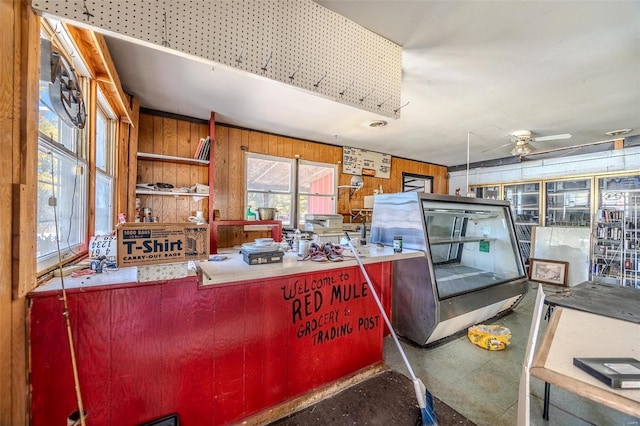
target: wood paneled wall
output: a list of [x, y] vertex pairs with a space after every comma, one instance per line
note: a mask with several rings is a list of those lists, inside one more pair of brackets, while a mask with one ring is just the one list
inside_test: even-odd
[[[340, 164], [342, 157], [342, 147], [306, 141], [218, 124], [216, 128], [216, 136], [213, 160], [215, 169], [214, 208], [220, 210], [222, 219], [242, 219], [246, 211], [244, 197], [245, 165], [244, 152], [248, 152], [269, 155], [335, 164]], [[338, 190], [338, 213], [348, 214], [350, 210], [364, 208], [364, 195], [373, 195], [373, 191], [381, 187], [385, 193], [398, 192], [402, 190], [402, 172], [433, 176], [433, 192], [444, 194], [448, 193], [447, 167], [392, 157], [391, 177], [387, 179], [370, 177], [363, 177], [364, 184], [361, 190], [355, 192], [349, 201], [349, 188]], [[258, 235], [245, 233], [241, 228], [220, 228], [219, 247], [232, 246], [253, 239]], [[352, 175], [342, 173], [339, 165], [339, 178], [338, 185], [349, 185]]]
[[[334, 164], [341, 164], [343, 147], [313, 142], [218, 124], [215, 127], [215, 139], [212, 144], [211, 158], [214, 169], [214, 208], [220, 212], [220, 220], [243, 220], [247, 208], [244, 197], [245, 168], [245, 152]], [[146, 113], [140, 113], [138, 141], [138, 152], [149, 152], [166, 155], [192, 157], [199, 139], [208, 133], [207, 125]], [[352, 209], [364, 208], [364, 195], [373, 195], [373, 191], [381, 187], [385, 193], [398, 192], [402, 190], [402, 172], [433, 176], [433, 192], [444, 194], [448, 191], [446, 167], [393, 157], [390, 179], [364, 177], [364, 186], [349, 199], [349, 189], [338, 189], [338, 212], [347, 216]], [[178, 186], [190, 186], [197, 182], [207, 184], [206, 167], [193, 166], [138, 160], [137, 181], [147, 183], [167, 182]], [[204, 210], [207, 217], [206, 201], [194, 202], [190, 197], [140, 196], [142, 207], [151, 207], [160, 221], [170, 221], [183, 222], [197, 210]], [[245, 232], [243, 227], [219, 228], [218, 247], [229, 247], [263, 236], [269, 236], [269, 231]], [[353, 175], [343, 174], [339, 166], [339, 185], [349, 185]]]

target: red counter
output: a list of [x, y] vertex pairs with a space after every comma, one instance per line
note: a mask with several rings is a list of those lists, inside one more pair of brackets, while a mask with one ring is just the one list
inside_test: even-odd
[[[173, 413], [179, 414], [180, 425], [220, 425], [235, 422], [309, 392], [381, 361], [384, 324], [357, 264], [346, 265], [337, 269], [226, 284], [200, 286], [198, 277], [141, 284], [134, 283], [67, 290], [83, 400], [90, 426], [136, 425]], [[32, 404], [32, 426], [65, 425], [67, 416], [77, 408], [70, 357], [59, 290], [31, 293], [30, 329]], [[386, 307], [390, 306], [391, 261], [365, 265]]]

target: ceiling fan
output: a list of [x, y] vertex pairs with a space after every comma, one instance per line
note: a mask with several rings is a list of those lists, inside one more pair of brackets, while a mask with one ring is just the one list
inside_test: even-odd
[[533, 137], [531, 131], [527, 130], [519, 130], [513, 132], [509, 135], [511, 142], [502, 146], [507, 146], [514, 142], [517, 145], [510, 151], [511, 155], [520, 157], [521, 156], [531, 154], [535, 149], [531, 144], [531, 142], [541, 142], [545, 141], [566, 139], [571, 138], [572, 134], [560, 134], [538, 137]]

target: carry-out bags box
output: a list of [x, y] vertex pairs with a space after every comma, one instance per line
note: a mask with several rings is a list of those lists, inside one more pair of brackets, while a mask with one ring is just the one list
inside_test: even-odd
[[123, 223], [117, 227], [118, 252], [117, 265], [120, 267], [146, 265], [208, 259], [209, 253], [209, 226], [190, 223]]

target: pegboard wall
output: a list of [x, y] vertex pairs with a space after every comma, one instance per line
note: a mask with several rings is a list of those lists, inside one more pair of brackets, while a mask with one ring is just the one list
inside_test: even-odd
[[270, 0], [266, 1], [214, 0], [31, 0], [34, 9], [66, 21], [74, 21], [93, 28], [98, 32], [109, 32], [150, 43], [162, 49], [180, 52], [295, 86], [337, 101], [393, 118], [399, 118], [401, 105], [401, 70], [402, 50], [400, 46], [309, 0]]

